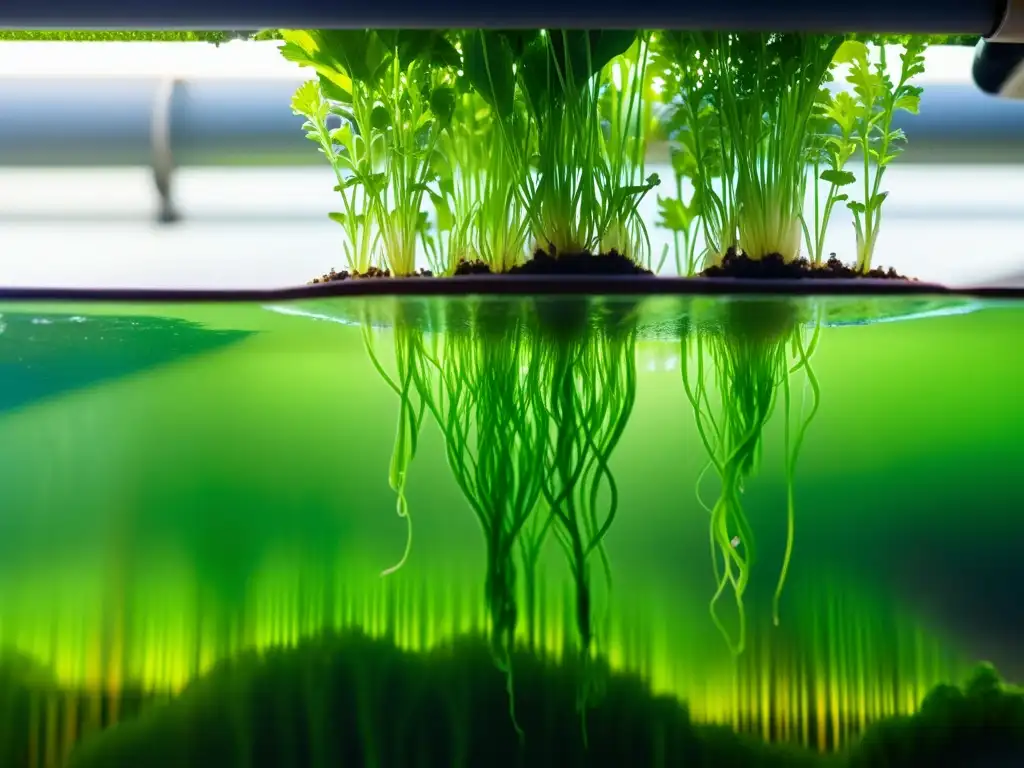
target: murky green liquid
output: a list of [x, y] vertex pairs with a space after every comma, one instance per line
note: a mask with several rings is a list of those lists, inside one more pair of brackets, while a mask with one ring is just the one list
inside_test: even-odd
[[[281, 305], [5, 305], [0, 348], [0, 646], [27, 658], [40, 693], [7, 702], [27, 709], [9, 717], [5, 737], [23, 766], [61, 766], [79, 740], [174, 695], [218, 663], [246, 649], [289, 647], [328, 631], [356, 628], [417, 653], [488, 629], [488, 551], [480, 522], [454, 478], [439, 425], [427, 412], [405, 487], [413, 538], [403, 567], [383, 577], [405, 552], [407, 531], [388, 480], [401, 402], [371, 363], [360, 318], [374, 320], [369, 339], [380, 363], [395, 376], [395, 333], [403, 333], [401, 302], [383, 298], [356, 303], [342, 299]], [[695, 721], [724, 723], [762, 739], [841, 751], [877, 718], [915, 711], [929, 687], [959, 680], [978, 660], [991, 660], [1010, 681], [1024, 679], [1019, 602], [1024, 486], [1020, 481], [1024, 408], [1019, 393], [1024, 306], [873, 299], [868, 308], [840, 299], [798, 300], [805, 321], [827, 317], [811, 361], [820, 401], [795, 464], [792, 551], [775, 626], [771, 610], [787, 539], [784, 413], [778, 402], [761, 436], [761, 459], [741, 489], [757, 552], [742, 599], [746, 620], [744, 651], [735, 656], [708, 609], [716, 583], [708, 512], [720, 491], [680, 376], [681, 359], [694, 353], [680, 342], [680, 319], [694, 308], [688, 300], [650, 299], [630, 305], [642, 316], [624, 353], [635, 362], [635, 389], [624, 430], [607, 463], [618, 492], [618, 509], [602, 540], [608, 570], [590, 558], [592, 655], [687, 704]], [[552, 535], [545, 540], [536, 566], [532, 617], [523, 608], [523, 570], [518, 572], [516, 644], [551, 659], [571, 655], [578, 646], [578, 596], [571, 562]], [[451, 306], [480, 299], [421, 300], [413, 322], [429, 344], [443, 345]], [[808, 414], [812, 392], [805, 376], [791, 377], [791, 424]], [[721, 623], [735, 637], [736, 603], [728, 590], [718, 604]], [[597, 507], [609, 504], [605, 483]]]

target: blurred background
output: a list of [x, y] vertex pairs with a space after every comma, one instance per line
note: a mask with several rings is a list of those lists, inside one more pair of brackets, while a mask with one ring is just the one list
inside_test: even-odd
[[[326, 215], [337, 207], [330, 168], [303, 134], [289, 106], [291, 94], [309, 74], [281, 58], [274, 42], [233, 41], [217, 46], [207, 43], [1, 42], [0, 55], [0, 285], [24, 287], [141, 287], [268, 288], [301, 284], [333, 267], [344, 268], [338, 228]], [[920, 115], [902, 117], [909, 141], [906, 153], [888, 168], [883, 186], [889, 189], [875, 262], [924, 279], [959, 285], [1024, 281], [1024, 104], [981, 94], [970, 79], [972, 48], [929, 49]], [[833, 223], [827, 249], [850, 261], [854, 251], [853, 226], [845, 209]], [[666, 146], [653, 146], [650, 155], [652, 168], [669, 181]], [[652, 228], [656, 258], [669, 240], [667, 232]], [[656, 203], [653, 194], [644, 203], [653, 225]]]

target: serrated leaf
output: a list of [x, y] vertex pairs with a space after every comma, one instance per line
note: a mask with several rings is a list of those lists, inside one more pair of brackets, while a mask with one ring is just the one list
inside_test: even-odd
[[855, 175], [851, 172], [839, 169], [828, 169], [820, 174], [820, 179], [840, 187], [854, 183], [856, 179]]
[[851, 63], [857, 59], [866, 59], [868, 54], [867, 46], [862, 42], [858, 40], [845, 40], [839, 47], [833, 57], [833, 63], [841, 65]]
[[695, 217], [694, 212], [682, 203], [679, 199], [659, 196], [657, 200], [659, 214], [658, 225], [671, 231], [684, 233], [688, 231]]
[[842, 135], [848, 135], [853, 131], [858, 115], [858, 106], [852, 95], [846, 91], [839, 91], [830, 101], [826, 108], [826, 114], [840, 129]]
[[913, 114], [919, 114], [921, 88], [916, 88], [912, 91], [903, 93], [897, 97], [893, 104], [893, 111], [901, 110]]
[[321, 112], [322, 100], [318, 84], [316, 80], [311, 80], [300, 85], [293, 95], [291, 101], [291, 107], [293, 112], [299, 115], [305, 116], [312, 119], [316, 115]]
[[856, 201], [851, 201], [847, 203], [847, 207], [856, 214], [862, 214], [866, 212], [866, 208], [862, 202]]
[[692, 153], [683, 149], [673, 149], [670, 155], [673, 171], [676, 177], [683, 178], [695, 178], [698, 170], [696, 159]]

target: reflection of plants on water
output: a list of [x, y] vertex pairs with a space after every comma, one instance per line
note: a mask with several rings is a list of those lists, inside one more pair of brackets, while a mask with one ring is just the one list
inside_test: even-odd
[[[744, 651], [746, 626], [743, 598], [757, 554], [756, 541], [741, 498], [747, 481], [756, 471], [761, 453], [763, 431], [774, 410], [780, 388], [783, 394], [787, 527], [786, 546], [773, 603], [773, 622], [779, 623], [779, 602], [794, 547], [794, 471], [807, 429], [817, 410], [820, 390], [809, 361], [819, 339], [819, 323], [808, 341], [792, 306], [784, 302], [742, 301], [729, 305], [723, 323], [711, 328], [689, 326], [682, 335], [682, 379], [693, 410], [698, 433], [710, 460], [705, 470], [713, 468], [721, 483], [718, 498], [710, 508], [700, 498], [698, 479], [698, 499], [710, 515], [710, 538], [713, 567], [717, 588], [710, 602], [711, 616], [735, 653]], [[791, 377], [803, 370], [811, 395], [810, 410], [793, 431]], [[718, 603], [728, 588], [732, 591], [737, 610], [738, 629], [734, 639], [718, 615]], [[709, 374], [713, 374], [717, 392], [718, 415], [709, 393]]]

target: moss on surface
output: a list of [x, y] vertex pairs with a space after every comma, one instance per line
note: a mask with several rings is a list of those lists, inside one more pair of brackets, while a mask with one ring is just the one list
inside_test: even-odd
[[692, 724], [685, 709], [672, 698], [652, 697], [639, 679], [603, 672], [601, 698], [586, 712], [589, 744], [584, 745], [576, 701], [578, 673], [576, 667], [550, 664], [520, 653], [514, 656], [518, 722], [524, 733], [521, 741], [508, 714], [505, 676], [495, 669], [486, 641], [473, 640], [426, 654], [403, 653], [386, 642], [351, 635], [310, 641], [293, 650], [270, 652], [261, 658], [249, 653], [223, 665], [189, 687], [179, 698], [85, 741], [72, 757], [70, 768], [164, 767], [191, 765], [308, 768], [341, 765], [389, 767], [539, 766], [711, 766], [715, 768], [819, 765], [822, 759], [810, 753], [775, 747], [737, 735], [727, 728]]

